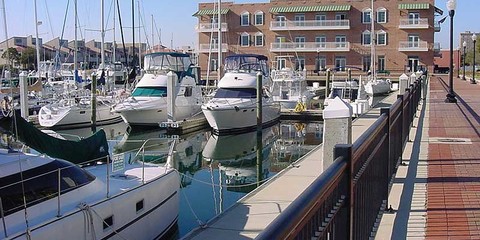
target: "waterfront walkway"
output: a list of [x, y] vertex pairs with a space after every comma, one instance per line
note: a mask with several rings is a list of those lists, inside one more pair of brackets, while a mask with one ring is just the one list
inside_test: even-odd
[[430, 85], [426, 100], [420, 105], [414, 125], [410, 133], [410, 138], [403, 155], [404, 166], [400, 166], [393, 184], [388, 203], [396, 210], [393, 214], [384, 214], [375, 239], [480, 239], [480, 84], [471, 84], [467, 81], [463, 81], [457, 78], [454, 79], [454, 89], [457, 95], [458, 103], [444, 103], [449, 85], [448, 75], [438, 75], [430, 78]]

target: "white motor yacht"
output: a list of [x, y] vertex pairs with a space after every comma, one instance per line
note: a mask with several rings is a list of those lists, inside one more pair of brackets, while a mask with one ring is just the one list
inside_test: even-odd
[[268, 69], [266, 56], [253, 54], [239, 54], [229, 56], [225, 58], [225, 74], [218, 83], [218, 87], [213, 98], [202, 106], [202, 110], [209, 124], [215, 133], [246, 131], [257, 126], [257, 73], [263, 74], [262, 89], [262, 125], [265, 126], [278, 120], [280, 116], [280, 104], [274, 101], [269, 91], [271, 85], [271, 81]]
[[137, 239], [156, 239], [165, 235], [175, 224], [178, 218], [179, 210], [179, 174], [172, 168], [143, 163], [124, 161], [123, 158], [117, 158], [108, 164], [99, 162], [81, 167], [66, 161], [35, 155], [16, 152], [12, 153], [4, 149], [0, 153], [1, 162], [0, 169], [0, 191], [2, 219], [3, 225], [0, 231], [2, 238], [11, 239]]
[[[174, 119], [186, 119], [201, 113], [201, 106], [203, 102], [202, 95], [201, 86], [197, 84], [199, 81], [199, 77], [195, 70], [197, 70], [192, 64], [188, 54], [173, 52], [157, 52], [145, 55], [144, 75], [137, 84], [130, 97], [119, 103], [113, 109], [113, 111], [120, 114], [125, 122], [131, 125], [157, 126], [168, 119], [168, 103], [173, 97], [174, 105]], [[172, 95], [166, 94], [169, 92], [168, 87], [169, 82], [168, 75], [171, 72], [175, 80], [171, 83], [173, 89], [171, 89]]]

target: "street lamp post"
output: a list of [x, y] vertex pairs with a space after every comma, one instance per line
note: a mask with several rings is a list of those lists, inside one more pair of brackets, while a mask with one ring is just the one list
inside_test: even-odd
[[472, 75], [473, 75], [471, 80], [471, 84], [476, 84], [475, 76], [476, 68], [476, 61], [475, 57], [476, 47], [476, 43], [477, 37], [475, 33], [472, 35], [473, 45], [473, 71]]
[[448, 103], [456, 103], [457, 101], [456, 97], [455, 96], [453, 85], [453, 20], [455, 12], [456, 4], [456, 0], [448, 0], [447, 4], [447, 8], [449, 12], [450, 20], [450, 60], [449, 58], [450, 63], [449, 70], [449, 91], [447, 95], [446, 96], [445, 102]]
[[465, 75], [466, 75], [465, 70], [465, 64], [466, 48], [467, 44], [465, 40], [463, 43], [463, 57], [462, 55], [463, 61], [463, 73], [462, 80], [466, 80]]

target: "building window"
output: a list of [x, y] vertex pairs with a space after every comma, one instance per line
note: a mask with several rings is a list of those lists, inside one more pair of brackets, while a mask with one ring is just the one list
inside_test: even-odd
[[318, 48], [326, 48], [326, 36], [325, 36], [321, 35], [323, 36], [317, 36], [315, 39], [317, 49]]
[[385, 72], [385, 56], [378, 56], [378, 61], [377, 68], [379, 72]]
[[286, 25], [286, 20], [285, 16], [276, 16], [277, 26], [280, 27], [285, 27]]
[[316, 71], [324, 71], [326, 68], [326, 57], [324, 56], [317, 56], [316, 59], [316, 65], [315, 63], [316, 67]]
[[295, 26], [304, 26], [305, 24], [305, 14], [295, 14], [294, 20]]
[[297, 57], [295, 63], [295, 69], [298, 70], [303, 70], [305, 67], [305, 58], [303, 57]]
[[347, 17], [346, 13], [336, 13], [335, 18], [335, 20], [346, 20], [347, 18]]
[[371, 32], [367, 30], [363, 32], [362, 35], [362, 44], [365, 45], [370, 45], [371, 43]]
[[318, 21], [322, 21], [326, 20], [326, 15], [324, 14], [316, 14], [315, 16], [315, 20]]
[[277, 61], [277, 66], [278, 70], [285, 69], [286, 67], [286, 59], [284, 58], [278, 58]]
[[209, 70], [212, 71], [216, 71], [218, 68], [218, 59], [213, 58], [211, 59], [210, 60], [210, 66]]
[[335, 67], [337, 71], [345, 71], [346, 61], [346, 57], [344, 56], [336, 56], [335, 59]]
[[372, 9], [368, 8], [362, 11], [362, 23], [371, 23], [371, 17]]
[[256, 33], [254, 37], [255, 46], [264, 46], [264, 38], [263, 33], [259, 32], [260, 33]]
[[305, 48], [305, 37], [301, 36], [302, 37], [295, 37], [295, 43], [297, 44], [295, 44], [297, 48]]
[[336, 48], [345, 48], [346, 46], [346, 36], [344, 35], [337, 35], [335, 38]]
[[249, 12], [245, 12], [241, 14], [241, 26], [248, 26], [249, 24]]
[[377, 22], [380, 23], [386, 23], [387, 21], [387, 10], [385, 8], [381, 7], [382, 8], [377, 9]]
[[243, 47], [248, 47], [250, 44], [250, 35], [247, 33], [242, 33], [240, 37], [240, 45]]
[[365, 72], [369, 71], [371, 66], [371, 56], [363, 56], [362, 66], [363, 68], [361, 69]]
[[385, 31], [381, 30], [377, 32], [377, 45], [386, 45], [387, 43], [387, 35]]
[[255, 23], [253, 24], [258, 25], [263, 25], [264, 23], [264, 13], [261, 11], [259, 11], [255, 13]]
[[410, 17], [408, 17], [409, 19], [409, 24], [419, 24], [420, 14], [417, 12], [410, 12], [408, 16]]

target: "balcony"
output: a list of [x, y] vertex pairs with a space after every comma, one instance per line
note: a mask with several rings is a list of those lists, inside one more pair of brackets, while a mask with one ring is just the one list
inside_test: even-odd
[[346, 52], [350, 51], [350, 42], [324, 42], [320, 43], [316, 42], [306, 42], [304, 43], [271, 43], [270, 51], [273, 52]]
[[426, 18], [417, 18], [413, 19], [400, 19], [399, 28], [402, 29], [427, 29], [429, 28], [428, 19]]
[[401, 51], [413, 51], [415, 52], [428, 51], [428, 43], [425, 41], [400, 41], [398, 50]]
[[[201, 53], [206, 53], [210, 52], [214, 53], [218, 52], [218, 44], [199, 44], [198, 52]], [[224, 43], [222, 45], [222, 52], [227, 52], [228, 50], [228, 44]]]
[[434, 28], [435, 33], [436, 32], [440, 32], [441, 30], [441, 28], [440, 23], [436, 22], [435, 21]]
[[[218, 23], [201, 23], [197, 25], [196, 24], [196, 28], [197, 32], [207, 32], [218, 31]], [[228, 24], [226, 23], [221, 23], [221, 31], [223, 32], [227, 32], [228, 30]]]
[[437, 42], [433, 44], [433, 48], [434, 56], [439, 57], [443, 56], [441, 54], [441, 48], [440, 43]]
[[307, 20], [305, 21], [272, 21], [270, 24], [270, 30], [273, 31], [300, 30], [349, 30], [350, 28], [349, 20]]

